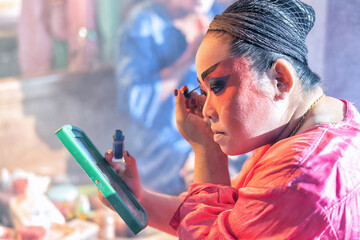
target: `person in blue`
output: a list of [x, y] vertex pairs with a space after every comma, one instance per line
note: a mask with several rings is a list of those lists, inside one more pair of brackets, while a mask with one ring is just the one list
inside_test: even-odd
[[145, 1], [132, 8], [131, 12], [127, 13], [127, 20], [123, 23], [119, 36], [116, 65], [117, 105], [122, 114], [130, 115], [130, 120], [122, 127], [126, 137], [125, 146], [137, 160], [139, 168], [139, 173], [143, 183], [151, 189], [168, 194], [178, 194], [186, 189], [184, 180], [179, 173], [191, 151], [190, 145], [182, 138], [177, 130], [175, 121], [174, 100], [172, 93], [174, 88], [179, 88], [183, 85], [187, 85], [190, 90], [195, 87], [194, 82], [196, 75], [194, 64], [195, 54], [210, 21], [214, 15], [219, 13], [227, 7], [210, 0], [185, 0], [181, 1], [175, 0], [155, 0], [153, 1]]

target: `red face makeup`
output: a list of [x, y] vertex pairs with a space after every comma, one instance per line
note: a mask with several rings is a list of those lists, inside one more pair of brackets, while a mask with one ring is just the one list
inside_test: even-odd
[[[277, 113], [274, 107], [273, 102], [258, 86], [258, 80], [247, 62], [245, 58], [229, 58], [223, 55], [216, 55], [216, 50], [209, 52], [203, 52], [207, 49], [202, 45], [199, 50], [197, 57], [198, 80], [201, 85], [202, 93], [206, 95], [206, 101], [203, 110], [203, 114], [210, 122], [212, 130], [214, 134], [214, 141], [219, 144], [222, 149], [226, 154], [233, 155], [243, 154], [268, 143], [273, 136], [268, 134], [269, 130], [274, 127], [269, 125], [269, 119], [273, 118], [276, 123]], [[221, 49], [217, 52], [222, 54]]]

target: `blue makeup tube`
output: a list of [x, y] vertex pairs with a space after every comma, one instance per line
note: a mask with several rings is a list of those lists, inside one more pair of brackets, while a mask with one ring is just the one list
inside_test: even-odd
[[115, 134], [113, 137], [113, 157], [112, 161], [115, 162], [124, 162], [123, 156], [124, 148], [124, 136], [121, 130], [117, 129], [115, 132]]

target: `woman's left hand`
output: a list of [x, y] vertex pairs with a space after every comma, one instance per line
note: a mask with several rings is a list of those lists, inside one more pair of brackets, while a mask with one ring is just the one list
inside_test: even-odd
[[[126, 184], [130, 189], [139, 202], [142, 202], [143, 198], [143, 192], [144, 190], [142, 186], [140, 178], [138, 172], [136, 163], [135, 158], [128, 153], [128, 151], [125, 151], [124, 156], [125, 164], [124, 162], [125, 167], [123, 167], [120, 163], [116, 162], [112, 162], [113, 154], [112, 150], [108, 150], [105, 154], [105, 159]], [[112, 207], [105, 197], [102, 194], [98, 189], [98, 196], [103, 203], [110, 208], [112, 208]]]

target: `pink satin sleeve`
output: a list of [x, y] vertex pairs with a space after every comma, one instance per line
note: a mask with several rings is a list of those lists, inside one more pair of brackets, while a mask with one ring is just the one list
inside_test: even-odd
[[175, 214], [170, 224], [173, 228], [177, 230], [180, 239], [201, 239], [205, 238], [214, 239], [213, 237], [218, 236], [220, 231], [222, 237], [228, 239], [233, 239], [231, 232], [227, 232], [227, 219], [230, 212], [233, 208], [238, 198], [238, 189], [228, 186], [221, 186], [210, 184], [191, 184], [187, 195], [184, 201]]
[[171, 224], [178, 232], [179, 239], [259, 239], [263, 238], [270, 239], [287, 239], [296, 236], [294, 239], [311, 239], [317, 234], [319, 229], [324, 229], [327, 225], [326, 215], [321, 211], [317, 209], [316, 201], [310, 198], [303, 193], [290, 188], [280, 189], [273, 189], [257, 187], [248, 187], [238, 190], [232, 187], [207, 184], [194, 184], [190, 186], [189, 193], [182, 205], [175, 214]]

